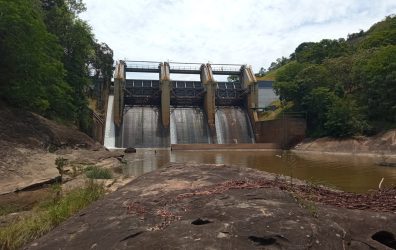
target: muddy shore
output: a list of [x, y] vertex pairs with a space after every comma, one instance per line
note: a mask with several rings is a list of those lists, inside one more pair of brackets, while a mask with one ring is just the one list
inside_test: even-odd
[[396, 232], [396, 190], [392, 189], [373, 194], [361, 195], [333, 191], [320, 187], [307, 186], [295, 179], [292, 184], [274, 175], [252, 169], [231, 167], [220, 165], [201, 165], [171, 164], [171, 165], [139, 177], [117, 191], [96, 202], [67, 221], [45, 236], [29, 245], [28, 249], [201, 249], [375, 249], [392, 249], [387, 247], [396, 247], [394, 236]]

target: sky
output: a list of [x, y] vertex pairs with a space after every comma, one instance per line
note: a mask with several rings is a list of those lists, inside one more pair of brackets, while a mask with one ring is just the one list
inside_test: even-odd
[[107, 43], [114, 51], [114, 59], [165, 61], [183, 62], [248, 64], [252, 66], [254, 71], [258, 72], [261, 67], [268, 68], [270, 63], [283, 56], [288, 57], [300, 43], [311, 41], [315, 42], [324, 39], [346, 38], [348, 34], [366, 30], [375, 23], [396, 12], [396, 0], [246, 0], [119, 0], [115, 1], [101, 0], [84, 0], [87, 10], [79, 16], [90, 24], [98, 41]]

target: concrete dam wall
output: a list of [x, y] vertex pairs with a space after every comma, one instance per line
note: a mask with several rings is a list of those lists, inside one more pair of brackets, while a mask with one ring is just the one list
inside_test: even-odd
[[[136, 65], [137, 61], [118, 61], [115, 67], [114, 76], [114, 95], [109, 97], [105, 136], [105, 145], [109, 148], [125, 148], [129, 147], [142, 148], [163, 148], [178, 144], [182, 148], [189, 145], [196, 145], [203, 149], [207, 145], [223, 144], [223, 146], [240, 144], [241, 146], [256, 143], [279, 144], [277, 140], [269, 141], [261, 135], [266, 132], [262, 130], [263, 125], [259, 122], [257, 113], [259, 109], [258, 95], [259, 91], [257, 81], [250, 66], [230, 64], [209, 64], [185, 63], [153, 62], [149, 65]], [[171, 80], [170, 73], [179, 74], [200, 74], [200, 81], [182, 80]], [[127, 78], [127, 73], [154, 73], [160, 75], [158, 80]], [[233, 76], [234, 81], [221, 82], [214, 79], [213, 75]]]
[[171, 144], [182, 144], [211, 143], [211, 138], [208, 125], [207, 119], [202, 108], [196, 107], [185, 107], [179, 108], [171, 108], [170, 125], [170, 132]]
[[[106, 137], [105, 146], [109, 148], [125, 148], [129, 147], [142, 148], [160, 148], [169, 147], [173, 144], [223, 144], [252, 143], [254, 140], [249, 119], [246, 111], [240, 107], [218, 107], [216, 111], [216, 130], [215, 140], [211, 135], [206, 116], [202, 108], [198, 107], [191, 107], [171, 108], [170, 121], [170, 127], [167, 129], [161, 125], [160, 111], [159, 107], [141, 106], [125, 107], [123, 121], [120, 127], [115, 126], [107, 121]], [[111, 112], [107, 115], [111, 118]]]

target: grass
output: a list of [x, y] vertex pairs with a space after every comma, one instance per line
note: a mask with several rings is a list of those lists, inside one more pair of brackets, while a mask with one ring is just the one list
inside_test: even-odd
[[25, 218], [16, 221], [4, 227], [0, 228], [0, 249], [18, 249], [48, 232], [75, 213], [84, 208], [94, 201], [100, 198], [104, 193], [104, 189], [102, 185], [95, 183], [92, 180], [87, 183], [85, 187], [75, 189], [64, 195], [60, 195], [58, 188], [54, 188], [54, 192], [57, 194], [55, 198], [42, 203], [33, 209], [31, 214]]
[[286, 103], [286, 105], [282, 105], [280, 100], [278, 100], [273, 102], [272, 101], [271, 105], [276, 107], [276, 109], [272, 111], [273, 110], [265, 111], [259, 111], [258, 116], [259, 116], [259, 120], [262, 121], [273, 120], [279, 118], [283, 112], [285, 112], [293, 108], [293, 103], [291, 102]]
[[277, 69], [267, 72], [264, 76], [260, 77], [256, 77], [257, 80], [259, 81], [264, 80], [275, 81], [276, 76], [278, 71], [281, 69], [282, 69], [287, 65], [289, 64], [286, 64]]
[[100, 168], [96, 166], [90, 166], [85, 169], [85, 173], [88, 178], [93, 179], [110, 179], [113, 177], [112, 173], [110, 169], [106, 169]]
[[7, 204], [5, 205], [0, 205], [0, 216], [2, 216], [12, 213], [23, 211], [23, 207], [20, 206], [16, 204]]

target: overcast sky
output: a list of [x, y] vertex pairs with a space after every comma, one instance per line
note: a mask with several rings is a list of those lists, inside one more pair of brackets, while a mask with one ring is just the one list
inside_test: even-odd
[[101, 0], [85, 0], [88, 10], [80, 16], [92, 26], [97, 39], [108, 44], [114, 51], [114, 59], [167, 61], [229, 63], [251, 64], [256, 73], [261, 67], [268, 68], [271, 62], [282, 56], [289, 56], [300, 43], [308, 41], [319, 41], [325, 38], [334, 39], [344, 37], [361, 29], [366, 30], [374, 23], [382, 20], [385, 16], [396, 13], [396, 0], [272, 0], [128, 0], [119, 0], [115, 1]]

